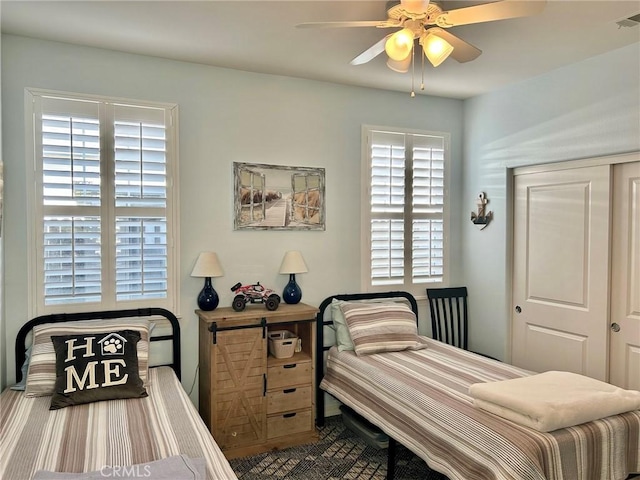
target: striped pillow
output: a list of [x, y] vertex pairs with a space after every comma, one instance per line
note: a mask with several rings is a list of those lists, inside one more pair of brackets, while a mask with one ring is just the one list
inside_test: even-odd
[[357, 305], [346, 303], [340, 307], [344, 315], [350, 335], [354, 345], [356, 355], [363, 355], [382, 352], [423, 349], [427, 346], [418, 338], [416, 316], [410, 308], [401, 304], [381, 304]]
[[149, 321], [145, 319], [114, 319], [110, 320], [96, 320], [54, 323], [38, 325], [33, 328], [33, 346], [27, 376], [25, 392], [26, 397], [35, 397], [52, 395], [55, 389], [56, 373], [56, 356], [51, 336], [107, 333], [116, 330], [132, 330], [140, 333], [141, 339], [137, 344], [138, 368], [140, 377], [143, 382], [145, 389], [149, 384], [148, 368], [149, 352]]

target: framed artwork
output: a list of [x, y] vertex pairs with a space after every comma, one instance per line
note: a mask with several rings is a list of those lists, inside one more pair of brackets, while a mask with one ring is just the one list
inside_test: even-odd
[[234, 162], [234, 230], [248, 229], [313, 230], [325, 230], [325, 173], [324, 168], [294, 167]]

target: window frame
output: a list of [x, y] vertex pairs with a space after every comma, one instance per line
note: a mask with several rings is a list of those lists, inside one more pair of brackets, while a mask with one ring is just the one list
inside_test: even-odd
[[[178, 104], [155, 102], [133, 99], [32, 88], [25, 88], [25, 127], [26, 137], [25, 156], [27, 160], [26, 177], [27, 200], [26, 205], [28, 245], [27, 257], [28, 299], [28, 314], [30, 318], [43, 314], [62, 313], [130, 308], [159, 307], [178, 313], [180, 309], [179, 254], [178, 129]], [[106, 152], [112, 151], [114, 146], [114, 135], [106, 136], [105, 128], [112, 135], [114, 129], [102, 125], [104, 121], [115, 117], [105, 117], [105, 108], [114, 110], [119, 105], [164, 110], [166, 143], [166, 196], [167, 262], [166, 297], [158, 299], [116, 300], [115, 269], [115, 236], [101, 251], [101, 269], [102, 273], [101, 288], [101, 300], [97, 302], [66, 303], [45, 305], [44, 278], [44, 254], [43, 222], [45, 211], [43, 200], [41, 155], [36, 150], [41, 143], [36, 137], [43, 130], [39, 124], [42, 112], [38, 107], [39, 98], [50, 97], [73, 101], [94, 102], [99, 104], [100, 136], [100, 150]], [[101, 220], [113, 220], [110, 224], [102, 228], [101, 237], [115, 234], [116, 219], [115, 194], [115, 182], [103, 180], [114, 174], [115, 155], [111, 154], [107, 159], [108, 165], [101, 169], [100, 178]], [[131, 207], [134, 214], [139, 208]], [[101, 163], [105, 159], [101, 152]], [[111, 192], [104, 192], [111, 187]]]
[[[418, 298], [426, 297], [426, 288], [435, 288], [447, 285], [450, 269], [449, 255], [450, 251], [449, 239], [450, 225], [450, 173], [451, 169], [450, 160], [450, 134], [446, 132], [429, 131], [374, 125], [363, 125], [361, 129], [361, 272], [361, 291], [368, 292], [381, 292], [393, 290], [401, 290], [409, 292]], [[402, 283], [390, 283], [382, 285], [373, 285], [371, 281], [371, 182], [370, 133], [375, 131], [384, 132], [395, 134], [437, 136], [443, 138], [444, 152], [444, 181], [443, 204], [443, 273], [441, 281], [414, 283], [406, 266], [411, 266], [412, 249], [406, 249], [407, 244], [412, 246], [411, 229], [412, 216], [410, 209], [405, 208], [404, 218], [405, 232], [405, 275]], [[405, 175], [405, 198], [410, 199], [412, 190], [409, 181], [411, 177]], [[405, 165], [405, 173], [412, 172], [412, 165]]]

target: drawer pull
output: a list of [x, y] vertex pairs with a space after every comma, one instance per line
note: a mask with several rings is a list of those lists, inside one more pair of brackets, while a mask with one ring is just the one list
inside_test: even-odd
[[296, 364], [286, 364], [288, 365], [284, 365], [283, 368], [288, 369], [294, 368], [298, 365]]
[[290, 418], [295, 417], [297, 413], [295, 412], [291, 413], [289, 413], [281, 415], [284, 417], [282, 418]]
[[289, 388], [291, 389], [287, 389], [283, 390], [283, 392], [284, 394], [293, 393], [296, 391], [296, 388]]

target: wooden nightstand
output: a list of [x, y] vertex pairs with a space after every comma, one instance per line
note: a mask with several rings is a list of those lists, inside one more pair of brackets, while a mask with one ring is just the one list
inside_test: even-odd
[[[219, 308], [213, 311], [196, 310], [199, 319], [199, 407], [201, 415], [216, 441], [228, 458], [251, 455], [270, 450], [284, 448], [316, 440], [314, 371], [315, 367], [315, 324], [317, 308], [301, 303], [296, 305], [281, 304], [276, 311], [268, 311], [264, 306], [250, 305], [242, 312], [236, 312], [229, 307]], [[301, 338], [302, 350], [289, 358], [276, 358], [268, 354], [268, 331], [289, 330]]]

